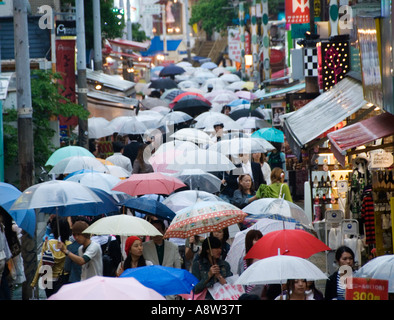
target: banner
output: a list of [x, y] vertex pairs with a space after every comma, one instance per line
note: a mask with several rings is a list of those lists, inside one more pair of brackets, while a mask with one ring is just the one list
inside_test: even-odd
[[294, 24], [309, 23], [310, 15], [309, 0], [285, 0], [285, 7], [286, 23], [290, 24]]
[[345, 295], [346, 300], [388, 300], [388, 280], [384, 280], [367, 278], [352, 278], [352, 284], [351, 288], [346, 288], [346, 297]]
[[[64, 88], [64, 92], [61, 94], [75, 104], [76, 101], [76, 92], [75, 85], [76, 87], [75, 66], [75, 40], [56, 40], [56, 71], [62, 75], [63, 79], [58, 80], [59, 84], [61, 84]], [[78, 123], [78, 118], [75, 116], [68, 117], [64, 117], [60, 115], [59, 118], [59, 125], [62, 126], [66, 125], [69, 126], [76, 126]]]
[[239, 28], [228, 28], [228, 56], [230, 60], [237, 62], [241, 62], [241, 52], [240, 33]]

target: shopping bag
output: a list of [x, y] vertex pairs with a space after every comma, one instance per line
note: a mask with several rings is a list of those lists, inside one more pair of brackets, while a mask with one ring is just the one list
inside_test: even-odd
[[215, 300], [238, 300], [239, 298], [245, 291], [243, 286], [239, 284], [234, 284], [236, 280], [237, 280], [239, 276], [238, 275], [234, 275], [226, 278], [227, 283], [223, 285], [218, 282], [212, 287], [208, 289], [210, 293]]

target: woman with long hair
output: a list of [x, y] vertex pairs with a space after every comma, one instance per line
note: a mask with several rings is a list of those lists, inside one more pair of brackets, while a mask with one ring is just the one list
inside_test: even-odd
[[151, 164], [147, 163], [145, 160], [144, 153], [145, 155], [145, 150], [148, 146], [147, 144], [143, 144], [139, 146], [139, 147], [137, 156], [133, 164], [133, 169], [132, 174], [145, 173], [154, 172], [154, 170]]
[[256, 193], [257, 199], [264, 198], [282, 198], [288, 201], [293, 202], [290, 190], [288, 185], [284, 182], [285, 176], [283, 169], [277, 167], [272, 170], [271, 175], [271, 185], [261, 185]]
[[231, 203], [240, 208], [241, 209], [256, 199], [257, 199], [255, 193], [251, 176], [248, 174], [243, 174], [239, 176], [238, 181], [238, 185], [239, 185], [238, 189], [234, 191], [233, 197]]

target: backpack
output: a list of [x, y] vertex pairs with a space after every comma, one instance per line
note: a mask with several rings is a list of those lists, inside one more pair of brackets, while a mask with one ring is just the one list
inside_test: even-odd
[[112, 238], [111, 234], [108, 238], [108, 241], [105, 248], [104, 252], [102, 256], [103, 266], [103, 276], [111, 277], [115, 277], [116, 273], [116, 269], [117, 267], [114, 262], [112, 258], [109, 253], [109, 248]]
[[274, 152], [272, 152], [269, 157], [268, 162], [271, 168], [272, 169], [276, 167], [282, 168], [282, 164], [283, 162], [281, 157], [280, 152], [272, 153]]

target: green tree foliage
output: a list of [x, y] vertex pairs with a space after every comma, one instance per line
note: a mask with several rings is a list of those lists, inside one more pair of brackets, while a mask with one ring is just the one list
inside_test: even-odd
[[[53, 151], [54, 147], [51, 141], [55, 133], [50, 124], [50, 118], [62, 115], [66, 117], [76, 116], [82, 119], [87, 119], [90, 113], [80, 105], [71, 102], [61, 94], [64, 89], [57, 81], [62, 78], [60, 74], [42, 70], [33, 70], [31, 76], [31, 87], [33, 114], [34, 155], [35, 164], [43, 166]], [[4, 139], [5, 167], [17, 162], [18, 142], [16, 125], [17, 121], [17, 110], [8, 110], [4, 117]]]
[[228, 26], [232, 25], [232, 19], [237, 18], [236, 9], [224, 9], [232, 7], [231, 1], [227, 0], [201, 0], [192, 6], [192, 13], [188, 24], [192, 25], [196, 23], [210, 36], [216, 31], [217, 32], [225, 31]]

